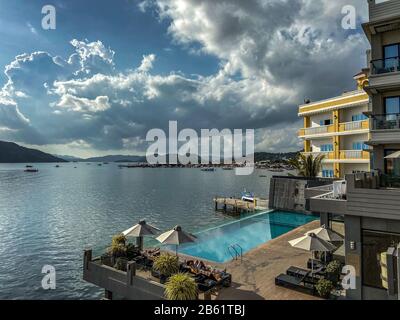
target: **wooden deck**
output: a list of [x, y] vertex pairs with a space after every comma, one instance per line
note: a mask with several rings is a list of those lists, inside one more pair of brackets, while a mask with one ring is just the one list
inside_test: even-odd
[[233, 261], [219, 266], [227, 269], [227, 271], [232, 274], [233, 283], [231, 288], [224, 288], [215, 299], [220, 300], [319, 300], [319, 298], [315, 297], [283, 287], [276, 286], [274, 281], [275, 277], [284, 272], [291, 266], [304, 267], [310, 256], [308, 252], [293, 248], [289, 245], [288, 241], [302, 236], [308, 231], [319, 227], [319, 221], [314, 221], [290, 232], [270, 241], [247, 253], [243, 256], [243, 260]]
[[256, 197], [255, 202], [244, 201], [240, 199], [230, 198], [223, 198], [217, 197], [214, 198], [215, 208], [216, 211], [220, 211], [234, 213], [240, 214], [238, 213], [243, 212], [252, 212], [266, 210], [268, 209], [268, 200], [257, 198]]

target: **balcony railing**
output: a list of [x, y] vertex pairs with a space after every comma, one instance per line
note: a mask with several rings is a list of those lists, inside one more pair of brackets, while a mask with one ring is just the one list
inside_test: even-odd
[[354, 160], [361, 159], [366, 160], [370, 159], [370, 155], [369, 152], [362, 150], [343, 150], [341, 151], [340, 152], [340, 159], [345, 160]]
[[334, 126], [332, 125], [328, 125], [326, 126], [321, 126], [306, 128], [300, 129], [299, 134], [300, 136], [315, 135], [329, 133], [334, 133]]
[[349, 131], [360, 130], [369, 129], [369, 121], [367, 120], [363, 120], [361, 121], [357, 121], [342, 123], [340, 123], [340, 131], [342, 132]]
[[386, 114], [382, 115], [374, 115], [373, 118], [373, 129], [376, 130], [387, 130], [400, 129], [400, 114]]
[[308, 156], [312, 155], [314, 158], [320, 155], [324, 155], [325, 156], [324, 159], [334, 160], [332, 159], [336, 158], [334, 156], [334, 152], [303, 152], [302, 154], [306, 156]]
[[372, 70], [372, 74], [375, 75], [389, 73], [396, 72], [400, 71], [400, 57], [393, 57], [389, 58], [381, 59], [371, 61]]

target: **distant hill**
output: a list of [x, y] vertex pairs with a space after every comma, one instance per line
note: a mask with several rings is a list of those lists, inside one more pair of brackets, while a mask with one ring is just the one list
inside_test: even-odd
[[0, 163], [35, 163], [58, 162], [68, 162], [63, 159], [61, 159], [50, 154], [48, 154], [38, 150], [26, 148], [18, 145], [18, 144], [10, 142], [0, 141]]
[[289, 159], [294, 158], [298, 155], [300, 151], [298, 152], [278, 153], [258, 152], [257, 151], [254, 155], [254, 161], [256, 162], [269, 160], [270, 161], [278, 161], [285, 160]]
[[108, 156], [94, 157], [85, 159], [81, 159], [77, 161], [86, 162], [146, 162], [146, 158], [145, 156], [127, 155], [106, 155]]
[[77, 157], [66, 155], [59, 155], [55, 154], [52, 156], [54, 156], [61, 159], [65, 160], [69, 162], [78, 161], [82, 161], [83, 159]]

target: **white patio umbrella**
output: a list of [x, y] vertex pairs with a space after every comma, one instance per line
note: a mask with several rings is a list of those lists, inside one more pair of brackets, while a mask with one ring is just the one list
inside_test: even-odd
[[143, 237], [148, 236], [153, 236], [157, 234], [160, 230], [159, 229], [148, 224], [147, 224], [145, 220], [140, 220], [139, 223], [128, 229], [122, 232], [123, 235], [127, 237], [133, 237], [137, 238], [137, 244], [141, 251], [143, 248]]
[[398, 152], [395, 152], [385, 157], [385, 159], [400, 159], [400, 151], [396, 151]]
[[182, 230], [181, 226], [177, 225], [173, 229], [162, 234], [156, 238], [160, 243], [165, 244], [176, 245], [176, 255], [178, 255], [178, 246], [185, 243], [195, 242], [197, 238], [193, 235]]
[[[293, 247], [308, 251], [310, 251], [312, 255], [312, 257], [314, 256], [314, 252], [318, 251], [321, 252], [328, 252], [333, 251], [336, 247], [332, 244], [318, 237], [313, 233], [311, 233], [299, 238], [288, 242]], [[314, 264], [312, 262], [312, 278], [313, 276], [313, 266]]]
[[326, 241], [332, 242], [336, 242], [343, 241], [344, 239], [342, 236], [331, 229], [326, 227], [325, 225], [324, 225], [319, 228], [312, 230], [306, 233], [305, 235], [312, 234], [314, 234], [319, 238]]

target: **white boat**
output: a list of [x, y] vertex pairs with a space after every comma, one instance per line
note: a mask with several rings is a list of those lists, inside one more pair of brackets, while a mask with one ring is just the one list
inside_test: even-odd
[[245, 189], [244, 193], [243, 191], [241, 195], [241, 200], [244, 201], [249, 202], [253, 202], [255, 201], [255, 197], [253, 193], [249, 192], [248, 193]]

